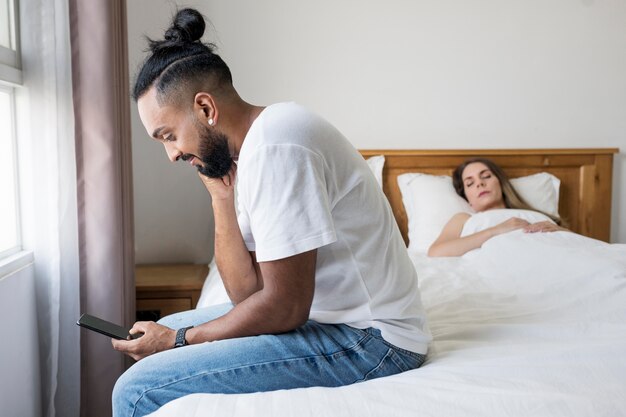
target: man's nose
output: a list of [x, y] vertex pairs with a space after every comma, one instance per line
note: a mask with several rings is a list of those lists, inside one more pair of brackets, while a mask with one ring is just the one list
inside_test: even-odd
[[168, 143], [164, 143], [164, 148], [165, 146], [166, 153], [171, 162], [175, 162], [182, 156], [182, 152], [177, 149], [173, 144]]

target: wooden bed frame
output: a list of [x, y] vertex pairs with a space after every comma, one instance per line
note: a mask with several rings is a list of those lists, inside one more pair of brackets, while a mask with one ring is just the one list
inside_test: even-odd
[[518, 149], [496, 150], [360, 150], [361, 154], [366, 158], [377, 155], [385, 155], [383, 175], [383, 189], [389, 200], [404, 239], [408, 244], [407, 231], [407, 218], [397, 182], [397, 175], [409, 172], [418, 172], [439, 175], [451, 175], [454, 168], [468, 158], [480, 156], [489, 158], [502, 167], [510, 178], [528, 175], [540, 172], [549, 172], [561, 180], [559, 204], [559, 213], [572, 231], [590, 237], [609, 242], [610, 232], [613, 154], [620, 152], [615, 148], [604, 148], [600, 149]]

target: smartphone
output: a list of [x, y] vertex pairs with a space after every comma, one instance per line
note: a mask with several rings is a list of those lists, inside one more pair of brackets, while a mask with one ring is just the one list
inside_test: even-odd
[[113, 323], [88, 314], [82, 314], [78, 320], [77, 325], [108, 336], [117, 339], [125, 340], [138, 338], [142, 334], [130, 335], [129, 330]]

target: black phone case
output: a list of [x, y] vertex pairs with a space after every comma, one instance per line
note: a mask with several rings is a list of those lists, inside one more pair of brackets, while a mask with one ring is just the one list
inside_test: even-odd
[[135, 338], [129, 334], [129, 330], [110, 322], [88, 314], [84, 314], [77, 320], [77, 325], [110, 337], [121, 340], [125, 340]]

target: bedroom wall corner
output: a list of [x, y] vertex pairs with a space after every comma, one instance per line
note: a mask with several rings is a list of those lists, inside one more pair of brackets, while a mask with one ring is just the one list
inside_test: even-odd
[[611, 213], [611, 243], [626, 243], [626, 154], [626, 137], [620, 147], [620, 152], [614, 155], [613, 164], [613, 172], [612, 195], [613, 197]]

